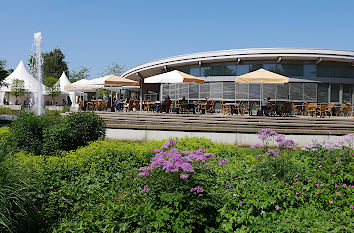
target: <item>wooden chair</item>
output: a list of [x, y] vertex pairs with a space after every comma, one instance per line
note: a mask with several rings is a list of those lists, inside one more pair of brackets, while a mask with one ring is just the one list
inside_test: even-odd
[[225, 114], [230, 113], [231, 115], [231, 106], [230, 105], [226, 105], [224, 101], [221, 101], [221, 105], [222, 113]]
[[281, 110], [281, 115], [284, 116], [291, 116], [292, 110], [292, 106], [290, 102], [284, 102], [282, 107]]
[[341, 106], [339, 110], [339, 115], [340, 113], [343, 117], [344, 116], [344, 112], [345, 104], [341, 104]]
[[77, 110], [82, 111], [84, 107], [84, 103], [81, 99], [79, 102], [79, 109]]
[[329, 117], [332, 116], [332, 113], [334, 105], [335, 104], [331, 103], [330, 106], [327, 107], [325, 111], [326, 115], [327, 113]]
[[246, 111], [246, 107], [243, 101], [241, 101], [238, 106], [237, 108], [238, 112], [242, 115], [244, 115]]
[[317, 107], [317, 103], [310, 103], [308, 104], [309, 110], [309, 115], [310, 113], [312, 117], [313, 116], [315, 115], [316, 117]]
[[95, 109], [95, 104], [92, 102], [87, 102], [86, 105], [87, 105], [86, 108], [88, 111], [94, 111]]
[[348, 111], [347, 116], [352, 116], [354, 112], [351, 104], [346, 104], [347, 108]]
[[256, 103], [253, 101], [252, 100], [249, 104], [248, 108], [246, 110], [250, 117], [251, 116], [253, 115], [253, 107], [254, 107]]
[[294, 115], [296, 115], [296, 112], [298, 113], [297, 115], [301, 115], [299, 113], [302, 113], [304, 111], [302, 109], [298, 108], [297, 109], [295, 105], [292, 101], [291, 103], [292, 109]]
[[325, 116], [327, 108], [328, 108], [328, 103], [321, 103], [319, 108], [317, 109], [316, 110], [316, 115], [318, 114], [320, 117]]

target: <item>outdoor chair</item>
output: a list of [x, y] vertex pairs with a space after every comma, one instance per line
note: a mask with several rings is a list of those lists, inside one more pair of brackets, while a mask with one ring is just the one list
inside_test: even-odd
[[80, 100], [79, 103], [79, 109], [77, 110], [82, 111], [84, 108], [84, 102]]
[[296, 108], [295, 104], [292, 102], [291, 104], [293, 113], [295, 116], [297, 111], [298, 114], [296, 115], [301, 115], [298, 113], [302, 113], [304, 111], [300, 108]]
[[241, 101], [238, 106], [237, 108], [238, 112], [242, 115], [244, 115], [246, 111], [246, 107], [243, 101]]
[[230, 105], [226, 105], [224, 101], [221, 101], [221, 105], [222, 113], [225, 114], [230, 113], [231, 115], [231, 106]]
[[310, 116], [314, 116], [315, 115], [316, 117], [317, 105], [316, 103], [310, 103], [308, 104], [309, 112], [308, 113], [312, 115]]
[[344, 116], [344, 112], [345, 104], [341, 104], [341, 106], [339, 110], [339, 115], [340, 113], [343, 117]]
[[124, 111], [128, 112], [132, 110], [134, 107], [134, 101], [135, 100], [131, 99], [130, 98], [129, 103], [125, 104], [124, 107]]
[[86, 109], [89, 111], [94, 111], [95, 110], [95, 106], [93, 102], [87, 102], [86, 105], [87, 105]]
[[346, 107], [347, 105], [347, 109], [348, 111], [347, 116], [352, 116], [354, 112], [351, 104], [347, 104]]
[[320, 117], [325, 116], [327, 108], [328, 108], [328, 104], [326, 103], [321, 103], [319, 108], [317, 109], [316, 110], [316, 115], [318, 114]]
[[256, 103], [253, 101], [252, 100], [249, 104], [248, 108], [246, 109], [250, 117], [251, 116], [253, 115], [253, 107], [254, 107]]
[[333, 102], [332, 104], [331, 102], [330, 106], [327, 107], [325, 111], [326, 115], [327, 113], [329, 117], [332, 116], [332, 113], [334, 106]]
[[284, 116], [291, 116], [292, 108], [292, 106], [290, 102], [284, 102], [281, 110], [281, 115]]

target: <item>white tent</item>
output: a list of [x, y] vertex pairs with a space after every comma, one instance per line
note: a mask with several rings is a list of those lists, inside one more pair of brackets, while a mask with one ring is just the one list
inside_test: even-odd
[[[21, 60], [17, 67], [16, 68], [9, 76], [5, 78], [4, 82], [6, 85], [0, 87], [0, 105], [3, 105], [5, 94], [11, 92], [11, 87], [13, 83], [13, 80], [17, 79], [25, 81], [24, 82], [25, 93], [26, 92], [37, 92], [38, 90], [39, 81], [32, 76], [27, 70], [22, 60]], [[45, 87], [42, 83], [41, 86], [42, 91], [45, 91]]]
[[62, 94], [64, 94], [68, 95], [70, 99], [72, 104], [71, 106], [73, 107], [77, 106], [76, 99], [76, 95], [82, 95], [83, 93], [81, 92], [67, 91], [64, 87], [71, 84], [70, 80], [67, 77], [64, 71], [63, 72], [58, 81], [56, 85], [59, 85], [60, 90]]
[[144, 79], [144, 83], [177, 83], [190, 82], [197, 83], [201, 84], [204, 83], [204, 80], [182, 72], [177, 70], [175, 70], [157, 75], [150, 77]]

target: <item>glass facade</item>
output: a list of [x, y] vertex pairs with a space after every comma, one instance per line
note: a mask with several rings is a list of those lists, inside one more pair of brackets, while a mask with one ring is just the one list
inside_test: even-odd
[[[328, 83], [304, 82], [293, 82], [280, 85], [270, 84], [244, 84], [232, 82], [213, 82], [202, 84], [179, 84], [163, 85], [163, 95], [169, 94], [172, 99], [178, 99], [185, 95], [187, 99], [194, 100], [202, 99], [208, 96], [215, 100], [225, 100], [229, 101], [248, 100], [258, 100], [266, 97], [270, 97], [275, 100], [282, 101], [307, 102], [330, 103], [340, 104], [354, 102], [354, 85], [325, 81]], [[329, 80], [340, 78], [345, 79], [354, 79], [354, 66], [350, 63], [332, 62], [322, 61], [316, 65], [314, 61], [281, 61], [278, 63], [270, 61], [244, 61], [239, 64], [233, 63], [202, 63], [202, 66], [186, 66], [173, 68], [197, 77], [220, 76], [239, 76], [262, 68], [274, 72], [290, 77], [303, 77], [307, 79], [316, 78], [326, 78]]]
[[217, 63], [205, 64], [201, 67], [197, 66], [183, 67], [173, 68], [181, 71], [198, 77], [219, 76], [236, 76], [248, 73], [257, 70], [261, 68], [284, 75], [290, 77], [301, 77], [344, 78], [354, 78], [354, 67], [350, 63], [330, 62], [320, 62], [317, 66], [314, 62], [306, 61], [298, 61], [274, 63], [269, 63], [269, 61], [258, 61], [256, 62], [245, 62], [240, 64], [230, 63]]

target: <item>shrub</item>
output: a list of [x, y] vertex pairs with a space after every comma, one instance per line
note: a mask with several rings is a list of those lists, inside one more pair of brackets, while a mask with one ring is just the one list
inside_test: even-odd
[[65, 117], [61, 122], [61, 123], [48, 128], [44, 132], [44, 140], [42, 153], [48, 155], [52, 155], [56, 154], [61, 150], [65, 150], [67, 151], [75, 149], [81, 146], [85, 146], [88, 142], [97, 140], [100, 138], [105, 136], [105, 131], [106, 127], [104, 122], [102, 118], [95, 113], [91, 112], [80, 112], [76, 113], [72, 113]]
[[26, 111], [20, 113], [16, 119], [11, 123], [10, 128], [10, 133], [8, 139], [8, 146], [7, 148], [11, 151], [17, 151], [24, 150], [36, 154], [40, 154], [42, 150], [43, 134], [45, 129], [56, 124], [60, 121], [60, 117], [53, 117], [44, 115], [42, 116], [37, 116], [32, 112], [24, 112]]

